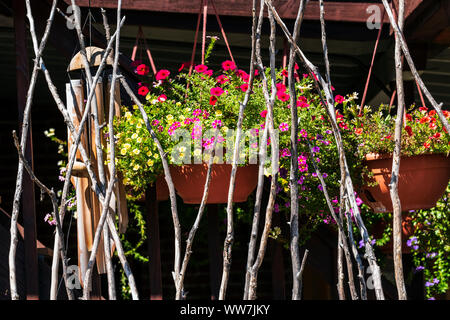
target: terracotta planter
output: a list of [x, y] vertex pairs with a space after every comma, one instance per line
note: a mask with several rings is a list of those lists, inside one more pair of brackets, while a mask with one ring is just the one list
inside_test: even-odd
[[[450, 160], [447, 156], [438, 154], [430, 154], [408, 157], [401, 157], [398, 186], [402, 209], [404, 211], [433, 208], [446, 189], [450, 178]], [[389, 188], [391, 178], [392, 156], [388, 155], [370, 154], [366, 156], [366, 161], [368, 168], [374, 175], [372, 179], [367, 178], [367, 182], [372, 182], [376, 181], [378, 185], [371, 187], [364, 187], [361, 196], [366, 204], [370, 206], [374, 212], [380, 213], [393, 211]]]
[[[411, 248], [406, 245], [407, 240], [414, 234], [415, 229], [413, 225], [413, 218], [406, 214], [403, 214], [402, 219], [402, 253], [406, 254], [411, 252]], [[374, 227], [374, 238], [376, 239], [381, 238], [383, 232], [387, 224], [383, 221], [379, 223]], [[391, 233], [391, 240], [384, 246], [380, 248], [383, 253], [389, 254], [393, 254], [393, 242], [392, 238], [393, 236]]]
[[160, 175], [162, 176], [159, 176], [156, 182], [157, 201], [165, 201], [169, 199], [169, 190], [167, 184], [165, 180], [164, 175]]
[[[207, 164], [192, 164], [180, 166], [171, 165], [170, 168], [173, 182], [177, 192], [186, 204], [200, 204], [203, 195], [204, 185], [206, 180], [207, 168]], [[228, 164], [213, 164], [211, 175], [211, 180], [207, 202], [209, 204], [216, 204], [227, 203], [228, 190], [232, 166]], [[258, 165], [248, 165], [243, 167], [238, 167], [236, 175], [236, 181], [233, 202], [245, 202], [249, 196], [257, 186], [258, 174]]]

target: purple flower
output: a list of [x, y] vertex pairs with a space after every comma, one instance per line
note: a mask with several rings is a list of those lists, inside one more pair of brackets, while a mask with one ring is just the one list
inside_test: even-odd
[[298, 179], [298, 184], [303, 184], [304, 180], [304, 176], [300, 176], [299, 181]]
[[415, 245], [411, 248], [413, 248], [413, 250], [418, 250], [419, 246], [417, 245]]
[[418, 241], [417, 242], [417, 237], [414, 236], [412, 237], [409, 239], [408, 239], [406, 243], [408, 247], [411, 247], [412, 245], [417, 243]]
[[315, 145], [312, 149], [313, 154], [314, 153], [318, 153], [320, 151], [320, 147], [316, 146]]
[[274, 204], [274, 212], [278, 213], [279, 211], [279, 205], [278, 204]]
[[320, 183], [318, 186], [318, 189], [321, 191], [323, 191], [323, 187]]
[[418, 266], [415, 271], [417, 272], [420, 271], [424, 270], [426, 268], [423, 266]]
[[328, 176], [328, 174], [327, 173], [323, 173], [322, 177], [323, 175], [323, 178], [327, 178]]
[[427, 281], [425, 284], [425, 288], [426, 287], [434, 286], [434, 283], [432, 282]]
[[321, 140], [324, 138], [321, 134], [317, 134], [316, 139]]
[[289, 208], [290, 206], [290, 201], [287, 201], [285, 204], [286, 208]]
[[333, 132], [330, 130], [326, 130], [326, 134], [331, 134]]
[[359, 242], [359, 248], [361, 248], [365, 246], [364, 242], [365, 241], [361, 240]]
[[437, 300], [433, 297], [429, 297], [431, 298], [428, 298], [428, 300]]
[[439, 284], [440, 280], [436, 278], [434, 278], [433, 281], [434, 284]]

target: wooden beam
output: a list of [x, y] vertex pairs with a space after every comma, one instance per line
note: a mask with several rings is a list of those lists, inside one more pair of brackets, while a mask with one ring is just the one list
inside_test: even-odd
[[[199, 12], [200, 5], [200, 1], [173, 0], [169, 1], [153, 0], [122, 0], [122, 9], [161, 12], [195, 14]], [[365, 23], [370, 15], [366, 10], [370, 5], [375, 5], [382, 9], [382, 4], [376, 3], [325, 1], [325, 19], [328, 21], [340, 21]], [[252, 2], [247, 0], [217, 0], [214, 2], [219, 15], [251, 17]], [[274, 0], [274, 4], [282, 18], [287, 19], [295, 19], [297, 13], [299, 0]], [[311, 1], [306, 8], [304, 16], [306, 20], [319, 20], [319, 1]], [[91, 7], [117, 8], [117, 0], [99, 0], [97, 1], [91, 1]], [[89, 0], [81, 0], [76, 3], [83, 7], [89, 6]], [[411, 3], [420, 2], [424, 0], [410, 0]], [[389, 22], [386, 16], [384, 22]], [[70, 3], [70, 0], [65, 0], [66, 3]], [[208, 12], [212, 14], [213, 10]]]

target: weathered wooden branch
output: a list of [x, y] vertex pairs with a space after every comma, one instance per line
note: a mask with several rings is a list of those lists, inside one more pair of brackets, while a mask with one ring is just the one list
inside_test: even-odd
[[305, 249], [300, 268], [296, 276], [297, 281], [299, 281], [299, 299], [303, 298], [302, 297], [303, 275], [305, 269], [307, 258], [309, 253], [309, 249]]
[[[300, 270], [301, 266], [299, 248], [299, 227], [298, 196], [298, 124], [298, 116], [297, 97], [295, 87], [295, 81], [294, 77], [295, 67], [295, 50], [291, 44], [289, 53], [288, 76], [288, 84], [290, 96], [291, 120], [291, 134], [290, 138], [291, 142], [290, 177], [290, 201], [291, 205], [290, 228], [290, 249], [292, 269], [293, 279], [292, 300], [297, 300], [301, 299], [301, 287], [300, 280], [295, 276]], [[293, 39], [296, 43], [299, 36], [300, 30], [303, 20], [304, 13], [306, 6], [309, 1], [301, 0], [299, 6], [298, 12], [294, 26]]]
[[46, 186], [37, 178], [32, 169], [25, 158], [21, 150], [18, 138], [15, 129], [13, 132], [13, 138], [18, 154], [20, 163], [22, 162], [31, 179], [42, 191], [48, 195], [51, 201], [53, 209], [52, 216], [56, 223], [56, 238], [59, 242], [59, 247], [61, 248], [58, 253], [59, 253], [63, 262], [63, 278], [64, 278], [67, 295], [69, 300], [74, 300], [74, 294], [72, 290], [68, 284], [67, 277], [67, 253], [64, 242], [64, 235], [61, 223], [59, 218], [58, 211], [58, 203], [56, 195], [54, 191]]
[[[402, 131], [403, 123], [403, 118], [405, 110], [405, 103], [403, 77], [403, 66], [401, 46], [398, 34], [395, 34], [395, 64], [396, 72], [397, 102], [397, 116], [395, 124], [395, 132], [394, 136], [395, 144], [393, 155], [392, 171], [390, 185], [390, 195], [392, 200], [393, 210], [393, 249], [394, 271], [398, 295], [399, 300], [407, 300], [407, 296], [406, 291], [403, 272], [402, 251], [402, 211], [401, 202], [398, 193], [398, 183], [400, 164]], [[399, 5], [397, 17], [399, 30], [402, 31], [404, 23], [404, 0], [399, 0]]]
[[[50, 13], [41, 42], [38, 47], [37, 41], [33, 41], [35, 52], [35, 56], [33, 69], [27, 93], [26, 105], [25, 105], [22, 123], [21, 134], [20, 149], [23, 155], [25, 153], [26, 143], [28, 136], [32, 103], [39, 69], [41, 68], [41, 57], [47, 42], [53, 21], [57, 0], [53, 0], [53, 1]], [[17, 221], [19, 213], [20, 201], [22, 190], [23, 172], [24, 166], [22, 162], [19, 162], [18, 166], [15, 191], [13, 203], [13, 208], [11, 217], [10, 238], [9, 263], [9, 272], [11, 296], [11, 300], [18, 300], [19, 296], [17, 290], [16, 267], [15, 260], [18, 240], [17, 235]], [[27, 13], [27, 17], [30, 23], [30, 30], [34, 31], [34, 23], [29, 0], [27, 0], [26, 3]]]
[[[258, 234], [259, 220], [264, 182], [264, 167], [266, 159], [267, 150], [266, 141], [267, 143], [268, 118], [266, 118], [263, 134], [261, 138], [259, 150], [258, 181], [256, 192], [255, 202], [250, 239], [248, 249], [246, 269], [246, 274], [244, 288], [244, 294], [243, 299], [248, 301], [248, 297], [250, 278], [250, 271], [254, 262], [255, 248]], [[263, 20], [264, 4], [261, 0], [261, 4], [258, 17], [256, 15], [256, 0], [253, 0], [252, 21], [252, 57], [251, 66], [255, 66], [255, 52], [260, 50], [261, 32]], [[253, 69], [253, 75], [255, 72]]]
[[[271, 91], [269, 97], [269, 89], [268, 80], [265, 74], [261, 54], [260, 47], [255, 53], [258, 66], [262, 79], [262, 86], [268, 113], [267, 114], [267, 124], [271, 147], [271, 184], [269, 196], [265, 217], [265, 223], [261, 238], [257, 256], [250, 270], [250, 280], [248, 290], [248, 299], [252, 300], [256, 299], [257, 279], [258, 273], [264, 258], [272, 223], [272, 217], [276, 196], [276, 185], [279, 168], [279, 146], [274, 127], [274, 105], [277, 91], [276, 84], [276, 64], [275, 55], [276, 49], [275, 45], [276, 37], [276, 23], [270, 10], [268, 14], [270, 25], [270, 43], [269, 47], [270, 61], [270, 75], [271, 79], [270, 87]], [[261, 3], [262, 7], [265, 4]]]
[[236, 176], [238, 165], [240, 142], [242, 131], [242, 125], [244, 117], [244, 113], [251, 95], [253, 87], [254, 73], [255, 68], [254, 64], [255, 58], [255, 44], [256, 40], [255, 35], [256, 30], [255, 27], [256, 20], [255, 16], [256, 12], [256, 1], [254, 0], [252, 10], [253, 19], [252, 32], [252, 49], [250, 63], [249, 85], [246, 92], [243, 100], [240, 104], [239, 112], [236, 131], [232, 164], [227, 202], [227, 233], [224, 241], [223, 256], [223, 267], [221, 283], [219, 291], [219, 300], [224, 300], [226, 296], [226, 292], [228, 284], [229, 274], [232, 261], [232, 249], [234, 241], [233, 207], [233, 201], [235, 186]]

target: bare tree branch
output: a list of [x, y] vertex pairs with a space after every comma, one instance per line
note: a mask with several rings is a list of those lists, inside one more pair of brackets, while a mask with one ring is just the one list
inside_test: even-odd
[[[398, 34], [396, 32], [395, 37], [395, 63], [396, 69], [397, 105], [397, 114], [394, 137], [395, 141], [395, 146], [393, 154], [393, 159], [390, 186], [390, 194], [393, 206], [393, 254], [395, 277], [399, 300], [407, 300], [407, 296], [406, 291], [403, 272], [402, 253], [402, 209], [400, 199], [398, 193], [398, 180], [400, 165], [402, 129], [403, 125], [403, 118], [405, 110], [404, 85], [403, 82], [403, 67], [401, 46]], [[400, 31], [403, 31], [404, 19], [404, 0], [399, 0], [398, 17], [398, 26]]]

